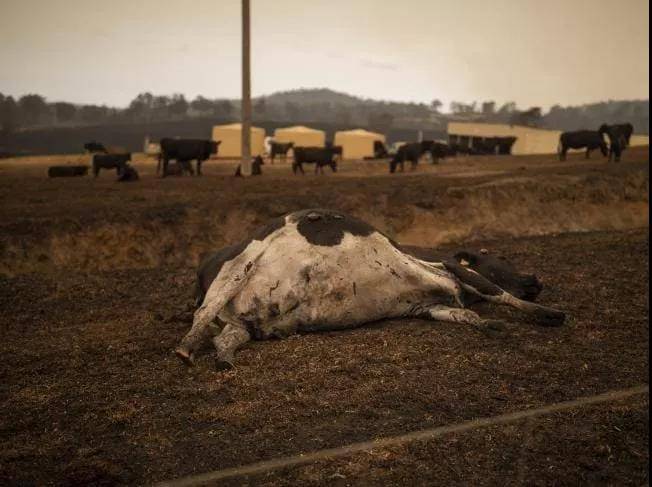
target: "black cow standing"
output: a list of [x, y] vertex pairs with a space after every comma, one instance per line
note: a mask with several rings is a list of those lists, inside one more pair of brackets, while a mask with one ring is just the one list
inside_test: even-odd
[[294, 147], [294, 142], [283, 143], [271, 141], [270, 146], [270, 163], [273, 164], [276, 156], [279, 155], [284, 163], [287, 157], [287, 154], [290, 149]]
[[107, 154], [108, 152], [104, 145], [98, 142], [92, 141], [91, 142], [85, 143], [84, 146], [85, 151], [89, 152], [90, 153], [102, 153]]
[[342, 146], [328, 146], [324, 148], [318, 147], [294, 147], [294, 161], [292, 165], [294, 175], [299, 171], [305, 175], [302, 164], [307, 163], [316, 163], [315, 172], [323, 174], [323, 166], [330, 166], [333, 172], [337, 172], [337, 165], [336, 158], [342, 154]]
[[[263, 158], [259, 155], [252, 160], [252, 176], [262, 175], [262, 171], [261, 167], [264, 163]], [[242, 177], [241, 164], [239, 164], [236, 171], [235, 176], [238, 177]]]
[[558, 147], [559, 159], [562, 161], [566, 160], [566, 154], [569, 149], [579, 149], [586, 148], [585, 158], [589, 160], [591, 151], [599, 148], [604, 156], [607, 156], [608, 150], [607, 145], [601, 132], [597, 131], [581, 130], [577, 131], [565, 132], [561, 134]]
[[615, 162], [619, 162], [623, 150], [629, 145], [632, 133], [633, 133], [633, 125], [629, 123], [624, 124], [619, 124], [611, 125], [603, 124], [599, 129], [600, 136], [607, 135], [610, 141], [609, 148], [609, 162], [615, 159]]
[[157, 175], [161, 170], [162, 165], [162, 177], [167, 177], [167, 167], [170, 160], [174, 160], [186, 170], [194, 175], [191, 163], [192, 160], [196, 160], [197, 168], [196, 174], [201, 176], [201, 164], [213, 154], [217, 154], [221, 141], [215, 141], [200, 139], [179, 139], [163, 138], [160, 142], [161, 151], [159, 157], [159, 161], [157, 169]]
[[96, 177], [99, 175], [100, 169], [116, 169], [117, 176], [120, 177], [124, 169], [128, 164], [131, 159], [131, 153], [126, 153], [124, 154], [94, 154], [92, 160], [93, 176]]
[[416, 168], [419, 160], [426, 152], [430, 152], [435, 161], [435, 156], [433, 152], [435, 145], [435, 141], [427, 140], [426, 141], [407, 143], [399, 147], [398, 151], [390, 162], [390, 173], [394, 173], [399, 165], [402, 173], [404, 170], [404, 165], [405, 161], [410, 161], [412, 169]]

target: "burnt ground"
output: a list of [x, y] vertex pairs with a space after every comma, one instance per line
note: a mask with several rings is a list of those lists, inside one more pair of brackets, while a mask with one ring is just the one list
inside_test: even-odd
[[[235, 371], [215, 372], [209, 349], [192, 369], [184, 368], [170, 352], [188, 328], [192, 269], [151, 269], [96, 272], [60, 272], [4, 278], [0, 281], [2, 376], [0, 476], [3, 484], [146, 483], [288, 455], [528, 408], [648, 382], [647, 229], [518, 239], [479, 243], [514, 260], [523, 270], [535, 270], [546, 285], [540, 301], [566, 310], [571, 318], [563, 328], [540, 328], [511, 311], [480, 305], [481, 314], [507, 318], [511, 324], [506, 335], [486, 335], [468, 327], [410, 319], [383, 322], [348, 331], [303, 335], [291, 339], [252, 343], [238, 353]], [[623, 406], [610, 405], [540, 419], [523, 428], [514, 425], [449, 437], [441, 441], [354, 457], [319, 467], [307, 467], [252, 480], [292, 484], [338, 481], [368, 484], [431, 481], [439, 484], [516, 482], [515, 473], [543, 484], [594, 482], [640, 485], [646, 478], [648, 462], [647, 405], [631, 400]]]
[[[0, 166], [0, 485], [142, 484], [544, 405], [648, 382], [648, 229], [630, 229], [647, 219], [648, 150], [628, 150], [620, 166], [574, 156], [561, 165], [551, 157], [463, 158], [390, 178], [383, 164], [344, 165], [335, 176], [291, 178], [288, 166], [269, 167], [262, 179], [234, 180], [230, 163], [208, 163], [205, 178], [155, 179], [152, 163], [138, 162], [142, 181], [121, 187], [111, 177], [50, 180], [44, 178], [47, 164], [64, 160], [7, 161]], [[251, 343], [238, 353], [235, 371], [215, 372], [210, 348], [187, 370], [171, 353], [190, 326], [193, 276], [197, 253], [247, 235], [250, 228], [286, 211], [317, 206], [347, 211], [376, 225], [403, 243], [430, 245], [438, 235], [424, 227], [476, 218], [475, 223], [438, 241], [468, 242], [506, 256], [525, 272], [535, 272], [546, 285], [539, 301], [568, 311], [568, 324], [559, 328], [540, 328], [515, 312], [486, 305], [475, 307], [482, 314], [510, 321], [507, 333], [487, 335], [468, 327], [413, 319], [386, 321], [347, 331], [302, 335], [284, 340]], [[231, 483], [306, 484], [585, 484], [640, 485], [647, 481], [649, 416], [646, 398], [635, 399], [568, 412], [513, 425], [486, 429], [245, 479], [233, 479]], [[505, 229], [548, 236], [518, 237], [491, 232], [502, 221]], [[615, 231], [551, 234], [555, 231], [619, 228]], [[568, 223], [579, 210], [583, 218]]]

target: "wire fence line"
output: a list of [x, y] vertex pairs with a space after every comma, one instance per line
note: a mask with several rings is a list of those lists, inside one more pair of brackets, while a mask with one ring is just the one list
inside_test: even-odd
[[341, 457], [382, 448], [396, 446], [415, 441], [429, 440], [449, 434], [466, 432], [481, 428], [512, 423], [565, 411], [575, 408], [617, 401], [641, 394], [649, 394], [649, 385], [641, 385], [635, 387], [610, 391], [600, 394], [546, 405], [541, 407], [472, 420], [460, 423], [415, 431], [395, 436], [382, 438], [291, 456], [262, 461], [250, 464], [162, 482], [154, 485], [157, 487], [185, 487], [206, 485], [228, 478], [259, 474], [283, 468], [298, 466]]

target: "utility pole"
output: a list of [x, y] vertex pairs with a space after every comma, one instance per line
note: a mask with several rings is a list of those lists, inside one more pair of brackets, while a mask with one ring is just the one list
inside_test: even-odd
[[243, 176], [251, 176], [251, 90], [250, 67], [250, 0], [242, 0], [242, 78], [241, 123], [242, 144], [241, 147], [241, 172]]

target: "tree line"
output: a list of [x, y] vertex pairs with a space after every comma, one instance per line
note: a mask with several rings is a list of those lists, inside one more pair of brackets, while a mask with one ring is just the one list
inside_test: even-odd
[[[442, 111], [444, 104], [436, 98], [430, 104], [393, 102], [364, 99], [326, 89], [298, 89], [253, 99], [253, 121], [272, 121], [292, 123], [321, 122], [346, 126], [360, 126], [379, 131], [386, 131], [393, 127], [409, 128], [444, 129], [448, 120], [470, 120], [524, 125], [565, 130], [597, 128], [600, 124], [628, 121], [634, 124], [637, 133], [649, 133], [649, 105], [647, 100], [625, 101], [610, 101], [585, 105], [563, 107], [555, 104], [546, 114], [540, 107], [519, 108], [513, 101], [499, 105], [493, 101], [467, 103], [456, 101], [450, 103], [448, 113]], [[137, 95], [126, 108], [117, 108], [104, 105], [82, 105], [65, 102], [49, 102], [39, 94], [28, 94], [17, 99], [0, 93], [0, 131], [6, 135], [23, 128], [96, 125], [123, 123], [140, 123], [183, 120], [197, 118], [209, 118], [225, 121], [240, 119], [240, 100], [211, 99], [200, 96], [188, 101], [183, 94], [157, 95], [148, 92]]]

